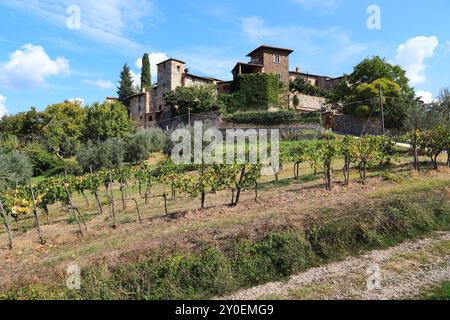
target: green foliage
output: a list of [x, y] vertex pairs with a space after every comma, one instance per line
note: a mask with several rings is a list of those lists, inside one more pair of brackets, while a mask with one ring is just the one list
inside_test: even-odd
[[307, 95], [321, 97], [330, 97], [331, 93], [328, 91], [317, 86], [312, 85], [301, 76], [299, 76], [290, 82], [289, 87], [291, 92], [296, 92], [301, 93]]
[[406, 76], [406, 71], [399, 66], [390, 64], [384, 59], [378, 56], [373, 56], [375, 57], [365, 59], [354, 68], [353, 72], [349, 75], [347, 80], [352, 88], [355, 89], [360, 84], [366, 83], [367, 84], [372, 83], [377, 80], [383, 78], [389, 80], [398, 84], [404, 94], [414, 93], [409, 85], [409, 80]]
[[366, 59], [355, 67], [353, 73], [345, 77], [345, 81], [334, 91], [334, 96], [329, 100], [334, 103], [339, 102], [345, 104], [344, 112], [348, 114], [353, 114], [362, 117], [367, 117], [371, 114], [378, 117], [380, 111], [379, 98], [379, 88], [381, 87], [383, 95], [383, 103], [385, 111], [386, 126], [389, 128], [402, 128], [406, 120], [409, 109], [415, 101], [415, 97], [414, 90], [408, 85], [409, 81], [406, 76], [406, 72], [398, 66], [391, 65], [381, 58], [376, 56], [370, 59]]
[[296, 95], [294, 95], [293, 99], [293, 103], [294, 107], [298, 107], [300, 104], [300, 100], [298, 96]]
[[146, 52], [142, 59], [141, 81], [141, 88], [145, 88], [148, 93], [152, 90], [151, 69], [151, 68], [149, 56]]
[[94, 143], [90, 141], [79, 148], [76, 157], [79, 164], [85, 172], [89, 172], [92, 166], [93, 170], [117, 168], [123, 164], [125, 153], [125, 147], [123, 141], [117, 138], [113, 138], [102, 142]]
[[121, 71], [119, 85], [117, 93], [119, 100], [123, 105], [128, 106], [128, 97], [136, 93], [134, 86], [133, 80], [132, 78], [130, 69], [126, 63]]
[[61, 156], [68, 157], [72, 156], [75, 152], [83, 133], [87, 113], [85, 108], [78, 102], [72, 102], [66, 101], [66, 102], [48, 106], [42, 113], [42, 119], [45, 124], [42, 128], [42, 135], [43, 143], [51, 150], [53, 150]]
[[239, 75], [234, 85], [235, 89], [238, 93], [235, 97], [239, 99], [240, 109], [238, 110], [267, 110], [273, 107], [277, 108], [279, 105], [279, 96], [280, 84], [278, 76], [273, 74], [265, 74], [261, 73], [259, 74], [247, 74]]
[[446, 230], [450, 225], [450, 208], [448, 198], [438, 192], [430, 193], [417, 192], [400, 196], [390, 196], [386, 199], [378, 199], [369, 206], [365, 203], [348, 205], [338, 209], [342, 211], [339, 218], [330, 220], [319, 217], [314, 223], [301, 230], [274, 231], [270, 229], [259, 234], [257, 238], [247, 239], [242, 234], [227, 241], [201, 244], [187, 252], [185, 247], [175, 250], [164, 247], [159, 251], [139, 255], [139, 259], [131, 260], [111, 266], [103, 262], [83, 269], [81, 292], [68, 291], [65, 286], [58, 286], [54, 283], [65, 283], [59, 277], [53, 282], [31, 284], [13, 288], [3, 293], [3, 298], [54, 299], [133, 299], [156, 300], [179, 299], [205, 299], [236, 291], [240, 288], [258, 285], [270, 281], [277, 281], [319, 264], [323, 264], [368, 250], [385, 248], [407, 239], [425, 235], [434, 230]]
[[40, 144], [34, 143], [25, 145], [24, 151], [29, 158], [32, 164], [33, 168], [34, 176], [39, 176], [44, 174], [48, 171], [63, 166], [64, 162], [55, 155], [57, 154], [50, 153]]
[[131, 135], [135, 130], [134, 125], [128, 114], [126, 107], [120, 103], [102, 103], [104, 104], [95, 103], [88, 108], [84, 137], [85, 141], [91, 140], [94, 141], [104, 141], [111, 138], [125, 138]]
[[[428, 199], [414, 200], [399, 196], [387, 200], [383, 203], [368, 208], [361, 206], [351, 210], [360, 213], [355, 216], [350, 216], [311, 228], [308, 232], [308, 239], [314, 250], [321, 258], [330, 259], [335, 259], [341, 256], [388, 245], [394, 242], [424, 234], [441, 227], [442, 221], [449, 218], [450, 208], [439, 197], [435, 199]], [[444, 212], [437, 210], [438, 204], [443, 206]]]
[[280, 279], [302, 271], [311, 266], [311, 262], [313, 254], [309, 245], [304, 239], [295, 233], [287, 232], [283, 233], [277, 233], [269, 234], [266, 238], [259, 241], [242, 241], [237, 243], [232, 252], [233, 260], [232, 267], [239, 278], [239, 282], [242, 286], [251, 285], [262, 283], [276, 279]]
[[25, 142], [35, 141], [37, 137], [41, 136], [42, 128], [42, 115], [33, 106], [30, 111], [19, 113], [15, 115], [10, 115], [3, 117], [0, 121], [0, 131], [3, 135], [7, 134], [17, 136], [21, 140]]
[[434, 103], [432, 103], [432, 109], [438, 119], [437, 123], [434, 124], [446, 124], [450, 123], [450, 90], [448, 87], [441, 90], [439, 95]]
[[240, 93], [238, 92], [234, 92], [236, 93], [226, 94], [220, 94], [218, 98], [218, 103], [219, 105], [222, 109], [222, 113], [233, 113], [237, 112], [242, 109], [242, 104], [243, 98], [242, 98]]
[[0, 134], [0, 154], [9, 153], [20, 148], [20, 144], [18, 139], [16, 136], [12, 135], [5, 134]]
[[218, 110], [219, 106], [217, 99], [216, 89], [216, 85], [196, 85], [188, 87], [178, 87], [173, 91], [166, 94], [164, 98], [167, 106], [171, 107], [174, 113], [186, 115], [190, 108], [192, 113], [200, 113], [214, 111]]
[[265, 125], [270, 125], [289, 124], [295, 122], [295, 113], [292, 111], [279, 111], [275, 112], [261, 111], [248, 111], [246, 112], [239, 112], [232, 115], [226, 118], [226, 120], [231, 122], [238, 123], [246, 124]]
[[377, 116], [381, 111], [381, 107], [379, 101], [381, 87], [383, 97], [382, 101], [385, 113], [385, 119], [387, 127], [395, 127], [398, 121], [405, 121], [406, 115], [405, 105], [399, 102], [401, 95], [401, 89], [399, 85], [390, 80], [382, 78], [370, 83], [363, 83], [357, 86], [352, 95], [348, 97], [347, 103], [351, 103], [344, 108], [344, 112], [348, 114], [353, 114], [363, 118], [366, 118], [372, 115]]
[[435, 288], [428, 294], [424, 297], [425, 300], [444, 301], [449, 301], [450, 299], [450, 281], [446, 281], [439, 286], [440, 287]]
[[[434, 169], [438, 170], [438, 163], [437, 159], [439, 155], [445, 151], [448, 152], [450, 151], [450, 126], [446, 126], [440, 125], [430, 130], [420, 131], [417, 132], [417, 144], [422, 153], [423, 154], [431, 158]], [[450, 163], [446, 164], [450, 165]]]
[[162, 152], [165, 150], [168, 143], [168, 136], [162, 130], [158, 128], [159, 129], [149, 129], [144, 131], [140, 131], [127, 140], [126, 147], [126, 151], [125, 160], [128, 162], [134, 162], [138, 163], [148, 159], [150, 154], [156, 152]]
[[26, 183], [31, 179], [33, 171], [30, 161], [26, 155], [18, 151], [13, 151], [6, 154], [0, 154], [0, 190], [3, 190], [7, 188], [13, 188], [19, 184]]

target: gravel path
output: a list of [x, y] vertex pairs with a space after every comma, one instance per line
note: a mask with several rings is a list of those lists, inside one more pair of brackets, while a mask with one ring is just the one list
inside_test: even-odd
[[[406, 242], [386, 250], [374, 251], [359, 257], [348, 258], [347, 260], [308, 270], [304, 273], [294, 276], [285, 282], [270, 283], [242, 291], [223, 298], [233, 300], [276, 299], [332, 299], [395, 300], [418, 296], [429, 288], [446, 280], [450, 280], [450, 232], [440, 232], [426, 239]], [[374, 289], [369, 289], [368, 279], [378, 279], [379, 285]]]

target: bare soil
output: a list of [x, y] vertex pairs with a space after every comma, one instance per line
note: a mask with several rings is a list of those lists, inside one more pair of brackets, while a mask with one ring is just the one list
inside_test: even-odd
[[[106, 206], [104, 216], [95, 215], [94, 199], [91, 199], [91, 208], [84, 208], [82, 197], [77, 200], [82, 212], [89, 212], [88, 221], [88, 237], [82, 238], [78, 233], [76, 224], [67, 224], [67, 214], [59, 205], [51, 209], [51, 224], [44, 224], [45, 220], [42, 216], [42, 230], [47, 243], [41, 246], [37, 241], [37, 233], [33, 228], [23, 233], [14, 232], [14, 251], [7, 250], [7, 238], [4, 232], [0, 233], [0, 288], [5, 287], [14, 282], [25, 279], [39, 279], [57, 273], [64, 272], [68, 265], [76, 263], [82, 267], [100, 259], [105, 259], [112, 265], [120, 262], [127, 256], [135, 256], [165, 246], [176, 245], [189, 246], [204, 238], [220, 241], [231, 235], [242, 234], [250, 236], [260, 234], [263, 229], [273, 226], [290, 227], [298, 227], [320, 218], [318, 214], [329, 207], [327, 218], [343, 214], [335, 208], [363, 202], [368, 205], [378, 197], [380, 190], [389, 193], [400, 192], [406, 187], [416, 186], [420, 188], [432, 181], [437, 182], [446, 182], [450, 180], [450, 172], [444, 168], [438, 172], [430, 172], [417, 176], [408, 172], [404, 182], [396, 183], [386, 181], [375, 173], [365, 186], [354, 179], [349, 187], [342, 186], [338, 172], [334, 190], [329, 192], [324, 189], [321, 177], [308, 182], [291, 180], [278, 184], [269, 179], [265, 182], [273, 185], [262, 186], [257, 202], [253, 191], [244, 192], [241, 203], [236, 207], [227, 206], [231, 199], [231, 192], [223, 191], [206, 196], [207, 209], [199, 210], [200, 199], [190, 199], [178, 194], [176, 199], [170, 201], [170, 214], [165, 216], [161, 197], [152, 198], [150, 205], [146, 207], [140, 203], [142, 213], [144, 220], [141, 225], [137, 220], [137, 215], [132, 203], [128, 202], [128, 209], [117, 214], [118, 227], [114, 229], [110, 227]], [[280, 179], [288, 179], [292, 174], [292, 168], [287, 166]], [[120, 208], [119, 201], [115, 207]]]

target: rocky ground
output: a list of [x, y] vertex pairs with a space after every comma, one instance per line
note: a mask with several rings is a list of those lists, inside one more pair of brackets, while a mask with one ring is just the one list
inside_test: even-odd
[[286, 282], [271, 283], [238, 292], [222, 299], [241, 300], [274, 299], [314, 300], [319, 299], [333, 300], [346, 299], [379, 300], [396, 300], [416, 297], [433, 286], [450, 279], [450, 232], [439, 232], [428, 238], [416, 241], [409, 241], [386, 250], [374, 251], [359, 257], [353, 257], [343, 261], [312, 269], [304, 273], [292, 277]]

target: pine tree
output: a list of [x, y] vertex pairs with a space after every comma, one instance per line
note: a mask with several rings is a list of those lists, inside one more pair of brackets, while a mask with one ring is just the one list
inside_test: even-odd
[[141, 81], [141, 89], [145, 88], [148, 93], [152, 89], [151, 74], [151, 68], [149, 56], [147, 53], [143, 55], [142, 62]]
[[125, 64], [122, 71], [120, 75], [119, 87], [117, 92], [119, 99], [124, 105], [128, 106], [128, 97], [136, 93], [135, 92], [135, 91], [132, 78], [130, 69], [127, 64]]

